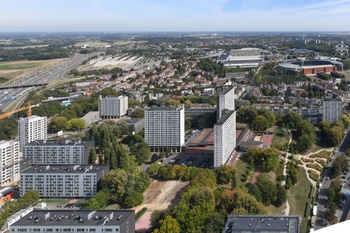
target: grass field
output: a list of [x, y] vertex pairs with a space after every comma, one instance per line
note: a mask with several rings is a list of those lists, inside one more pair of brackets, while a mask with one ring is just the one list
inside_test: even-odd
[[75, 46], [79, 46], [80, 47], [85, 45], [94, 46], [105, 46], [109, 44], [106, 42], [101, 42], [95, 41], [97, 42], [93, 41], [87, 41], [85, 42], [80, 42], [75, 44]]
[[47, 203], [55, 204], [58, 203], [56, 204], [64, 203], [68, 203], [68, 200], [66, 199], [45, 199], [46, 204]]
[[282, 128], [281, 127], [277, 127], [275, 130], [274, 135], [272, 142], [272, 146], [276, 147], [278, 145], [284, 145], [289, 142], [289, 135], [284, 133]]
[[[310, 187], [312, 185], [307, 178], [305, 169], [299, 166], [298, 183], [288, 190], [288, 199], [290, 206], [290, 215], [298, 215], [302, 217], [302, 233], [308, 232], [307, 231], [308, 217], [310, 213], [310, 208], [312, 205], [311, 200], [312, 196], [311, 194], [309, 199], [309, 195]], [[305, 212], [306, 203], [308, 203], [308, 208], [306, 217], [304, 217], [304, 210]], [[304, 191], [300, 192], [302, 191], [300, 190], [306, 190]]]
[[113, 205], [109, 205], [103, 210], [118, 210], [120, 208], [118, 204], [111, 204]]
[[0, 70], [21, 70], [25, 69], [34, 68], [42, 65], [44, 63], [36, 62], [25, 62], [23, 63], [0, 63]]
[[234, 166], [237, 170], [237, 183], [239, 187], [241, 185], [246, 182], [242, 182], [242, 178], [245, 174], [247, 169], [246, 167], [246, 163], [239, 158], [239, 159], [236, 160]]
[[40, 70], [41, 68], [56, 64], [64, 60], [65, 59], [53, 59], [49, 60], [41, 60], [35, 61], [23, 60], [11, 62], [0, 62], [0, 77], [4, 77], [10, 80], [14, 80], [18, 78], [22, 77], [32, 72], [34, 72], [34, 70]]

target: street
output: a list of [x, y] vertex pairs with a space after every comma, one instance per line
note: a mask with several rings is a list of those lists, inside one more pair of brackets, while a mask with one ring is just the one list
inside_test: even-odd
[[[324, 172], [324, 176], [320, 184], [320, 189], [317, 200], [317, 212], [315, 225], [314, 229], [317, 230], [327, 226], [327, 223], [324, 216], [328, 206], [328, 197], [327, 193], [331, 183], [332, 172], [331, 170], [332, 164], [335, 158], [344, 155], [344, 151], [349, 147], [350, 140], [350, 136], [349, 129], [344, 130], [346, 134], [343, 140], [340, 145], [340, 146], [335, 148], [331, 156], [331, 160], [328, 163], [326, 167]], [[348, 212], [350, 208], [350, 199], [349, 197], [344, 205], [341, 205], [341, 208], [336, 211], [337, 216], [340, 221], [344, 221], [345, 218]], [[349, 188], [350, 181], [349, 179], [349, 173], [345, 174], [347, 175], [343, 175], [343, 187], [347, 189]]]

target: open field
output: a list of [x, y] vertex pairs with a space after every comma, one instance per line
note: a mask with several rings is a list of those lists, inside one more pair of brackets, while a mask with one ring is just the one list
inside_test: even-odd
[[190, 182], [176, 181], [161, 181], [153, 180], [152, 182], [143, 195], [144, 196], [144, 200], [143, 204], [133, 208], [136, 213], [146, 206], [149, 211], [159, 210], [163, 210], [167, 208], [171, 205], [176, 204], [179, 200], [179, 194], [181, 194], [189, 183]]
[[5, 47], [5, 49], [19, 49], [34, 48], [40, 48], [47, 47], [50, 45], [46, 44], [47, 45], [43, 44], [45, 45], [35, 45], [19, 46], [9, 47]]
[[50, 60], [39, 60], [33, 61], [25, 60], [10, 62], [0, 62], [0, 77], [4, 77], [9, 79], [13, 81], [15, 79], [19, 78], [28, 74], [36, 70], [49, 66], [56, 64], [64, 60], [65, 59], [54, 59]]
[[18, 63], [14, 62], [16, 63], [6, 63], [4, 64], [0, 63], [0, 70], [16, 70], [27, 69], [37, 67], [42, 65], [42, 63], [30, 62], [22, 63]]
[[85, 42], [79, 42], [75, 44], [75, 46], [79, 46], [80, 47], [85, 45], [94, 46], [105, 46], [109, 44], [107, 42], [91, 41], [87, 41]]
[[117, 41], [112, 44], [114, 45], [127, 45], [133, 43], [147, 43], [147, 41]]
[[288, 134], [285, 133], [281, 127], [277, 127], [275, 130], [274, 135], [272, 142], [272, 145], [276, 147], [278, 145], [284, 145], [289, 142], [289, 138]]
[[[302, 232], [306, 232], [307, 230], [308, 217], [310, 213], [310, 208], [312, 205], [311, 201], [313, 200], [309, 197], [310, 188], [312, 185], [307, 178], [306, 175], [305, 169], [299, 166], [298, 180], [297, 184], [290, 188], [287, 193], [288, 199], [290, 206], [290, 215], [298, 215], [302, 217]], [[306, 212], [306, 217], [304, 217], [304, 212], [306, 207], [306, 203], [308, 203], [308, 208]], [[300, 190], [305, 190], [301, 192]], [[311, 198], [313, 196], [311, 195], [310, 195]]]

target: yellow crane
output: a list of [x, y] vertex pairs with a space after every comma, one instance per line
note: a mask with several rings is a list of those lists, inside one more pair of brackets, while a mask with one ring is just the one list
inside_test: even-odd
[[[31, 107], [30, 102], [28, 102], [28, 106], [26, 107], [22, 107], [12, 111], [5, 113], [1, 114], [0, 116], [0, 120], [2, 120], [12, 115], [12, 114], [26, 110], [27, 110], [27, 116], [31, 116], [32, 113], [31, 110], [32, 105]], [[35, 105], [32, 107], [36, 106], [38, 105]]]

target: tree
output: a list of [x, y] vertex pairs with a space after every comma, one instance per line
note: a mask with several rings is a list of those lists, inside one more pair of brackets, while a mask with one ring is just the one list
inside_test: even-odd
[[67, 122], [68, 122], [66, 118], [62, 116], [60, 116], [53, 118], [50, 122], [49, 127], [55, 132], [57, 132], [61, 130], [65, 130], [67, 126]]
[[144, 118], [144, 109], [142, 108], [137, 108], [132, 112], [131, 117], [132, 118]]
[[192, 102], [190, 100], [186, 100], [184, 101], [185, 107], [191, 107], [192, 106]]
[[270, 123], [264, 116], [260, 115], [256, 117], [252, 122], [251, 127], [253, 130], [262, 131], [266, 130], [269, 127]]
[[332, 176], [335, 177], [336, 177], [344, 172], [348, 167], [348, 163], [347, 158], [343, 157], [338, 157], [334, 159], [332, 169]]
[[237, 180], [236, 176], [234, 176], [231, 181], [231, 189], [234, 190], [236, 189], [237, 185]]
[[7, 119], [0, 120], [0, 140], [9, 140], [17, 136], [18, 132], [18, 126], [17, 121], [13, 118], [5, 118]]
[[328, 136], [328, 141], [331, 146], [335, 146], [339, 144], [341, 141], [343, 136], [343, 132], [341, 128], [342, 127], [337, 126], [333, 126], [329, 131]]
[[96, 148], [91, 148], [90, 152], [89, 153], [89, 164], [96, 164], [97, 156], [95, 149]]
[[70, 119], [67, 123], [67, 129], [72, 131], [76, 131], [81, 130], [85, 128], [86, 128], [86, 124], [85, 120], [76, 118], [72, 118], [74, 119]]
[[231, 166], [227, 165], [223, 165], [214, 169], [216, 175], [218, 184], [227, 184], [232, 180], [236, 173], [236, 169]]
[[180, 101], [179, 100], [171, 99], [169, 100], [168, 100], [166, 105], [169, 106], [179, 106], [180, 105]]
[[276, 185], [277, 194], [276, 192], [276, 198], [274, 204], [274, 205], [278, 207], [282, 205], [282, 204], [286, 202], [287, 198], [287, 193], [285, 187], [281, 185], [278, 182]]
[[133, 191], [132, 191], [128, 189], [125, 197], [124, 204], [127, 208], [131, 208], [138, 205], [142, 204], [143, 200], [143, 194], [141, 192]]
[[180, 226], [176, 219], [175, 219], [170, 216], [166, 216], [165, 219], [160, 221], [160, 228], [152, 232], [155, 233], [161, 233], [165, 232], [170, 233], [180, 233], [181, 231]]
[[283, 116], [282, 120], [282, 124], [288, 128], [294, 129], [298, 127], [296, 126], [302, 121], [302, 117], [297, 113], [293, 112], [289, 112]]

